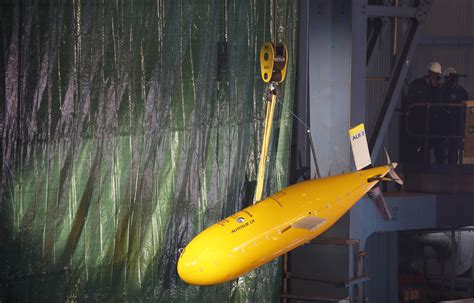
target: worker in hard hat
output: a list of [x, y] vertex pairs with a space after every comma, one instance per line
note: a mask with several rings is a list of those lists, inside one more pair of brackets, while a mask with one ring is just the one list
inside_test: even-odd
[[442, 69], [439, 62], [431, 62], [427, 67], [427, 75], [421, 78], [414, 80], [409, 87], [407, 98], [408, 103], [429, 102], [438, 102], [440, 99], [440, 93]]
[[[449, 164], [456, 164], [458, 161], [460, 151], [462, 147], [463, 138], [462, 137], [464, 133], [464, 107], [458, 107], [446, 106], [443, 124], [446, 128], [446, 133], [449, 137], [443, 141], [443, 150], [447, 159]], [[442, 102], [449, 104], [459, 104], [463, 101], [468, 100], [468, 93], [459, 83], [459, 78], [466, 76], [460, 74], [452, 67], [447, 67], [443, 74], [444, 82], [441, 88]]]
[[468, 94], [466, 90], [459, 84], [459, 78], [466, 76], [460, 74], [452, 67], [448, 67], [443, 74], [444, 78], [444, 82], [442, 88], [442, 95], [443, 103], [453, 103], [455, 104], [464, 101], [468, 100]]
[[[427, 74], [424, 76], [413, 81], [410, 85], [406, 97], [402, 99], [401, 134], [400, 142], [401, 144], [401, 160], [407, 162], [419, 162], [428, 161], [424, 156], [430, 153], [425, 152], [425, 141], [421, 136], [426, 133], [426, 107], [418, 106], [413, 107], [412, 105], [418, 103], [438, 103], [441, 99], [441, 81], [442, 69], [439, 62], [430, 62], [427, 67]], [[414, 133], [420, 136], [412, 136]]]

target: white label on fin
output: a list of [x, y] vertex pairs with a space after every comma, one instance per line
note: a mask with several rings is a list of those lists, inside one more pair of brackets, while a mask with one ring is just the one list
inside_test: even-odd
[[313, 231], [322, 224], [328, 220], [325, 219], [312, 216], [307, 216], [292, 224], [293, 229], [294, 228], [299, 228], [308, 230]]
[[369, 151], [368, 146], [366, 134], [364, 124], [362, 123], [353, 128], [349, 129], [349, 134], [350, 138], [352, 151], [356, 167], [356, 171], [362, 169], [371, 164], [371, 160]]

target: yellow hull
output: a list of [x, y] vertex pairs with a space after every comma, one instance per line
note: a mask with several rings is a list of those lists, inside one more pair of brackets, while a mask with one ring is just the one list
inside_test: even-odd
[[234, 214], [227, 218], [207, 228], [193, 239], [186, 247], [179, 257], [177, 269], [180, 277], [189, 284], [198, 285], [212, 285], [232, 280], [244, 274], [313, 239], [328, 229], [376, 184], [378, 180], [371, 181], [367, 180], [376, 176], [384, 177], [392, 167], [387, 165], [346, 174], [298, 183], [272, 195], [258, 203]]

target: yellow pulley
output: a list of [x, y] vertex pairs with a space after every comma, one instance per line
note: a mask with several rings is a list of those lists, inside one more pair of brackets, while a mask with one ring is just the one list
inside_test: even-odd
[[261, 200], [263, 194], [265, 173], [268, 153], [269, 149], [272, 128], [272, 124], [277, 101], [277, 83], [284, 81], [286, 74], [288, 58], [288, 52], [287, 47], [282, 43], [275, 44], [268, 42], [264, 43], [260, 51], [260, 63], [262, 80], [266, 83], [270, 83], [267, 88], [271, 94], [271, 98], [267, 99], [267, 103], [265, 121], [265, 125], [262, 146], [257, 175], [256, 191], [255, 192], [254, 203]]
[[261, 75], [262, 79], [265, 83], [274, 82], [280, 82], [284, 81], [286, 74], [288, 59], [288, 51], [286, 45], [282, 43], [278, 43], [275, 45], [270, 42], [265, 42], [261, 48], [260, 53], [260, 57]]

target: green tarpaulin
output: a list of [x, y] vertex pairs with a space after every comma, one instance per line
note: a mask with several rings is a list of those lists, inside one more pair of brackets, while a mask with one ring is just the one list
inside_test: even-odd
[[46, 1], [3, 1], [1, 6], [0, 81], [2, 120], [2, 167], [0, 217], [0, 302], [126, 301], [151, 302], [261, 302], [278, 301], [281, 277], [277, 260], [254, 271], [237, 281], [209, 287], [188, 286], [176, 274], [177, 251], [206, 227], [251, 203], [262, 136], [265, 109], [264, 85], [259, 76], [258, 53], [263, 42], [271, 40], [271, 21], [275, 11], [277, 40], [286, 42], [290, 55], [287, 80], [282, 86], [275, 120], [267, 173], [266, 194], [275, 191], [287, 184], [292, 102], [294, 92], [297, 1], [279, 0], [274, 11], [270, 0], [158, 0], [154, 1], [98, 0]]

